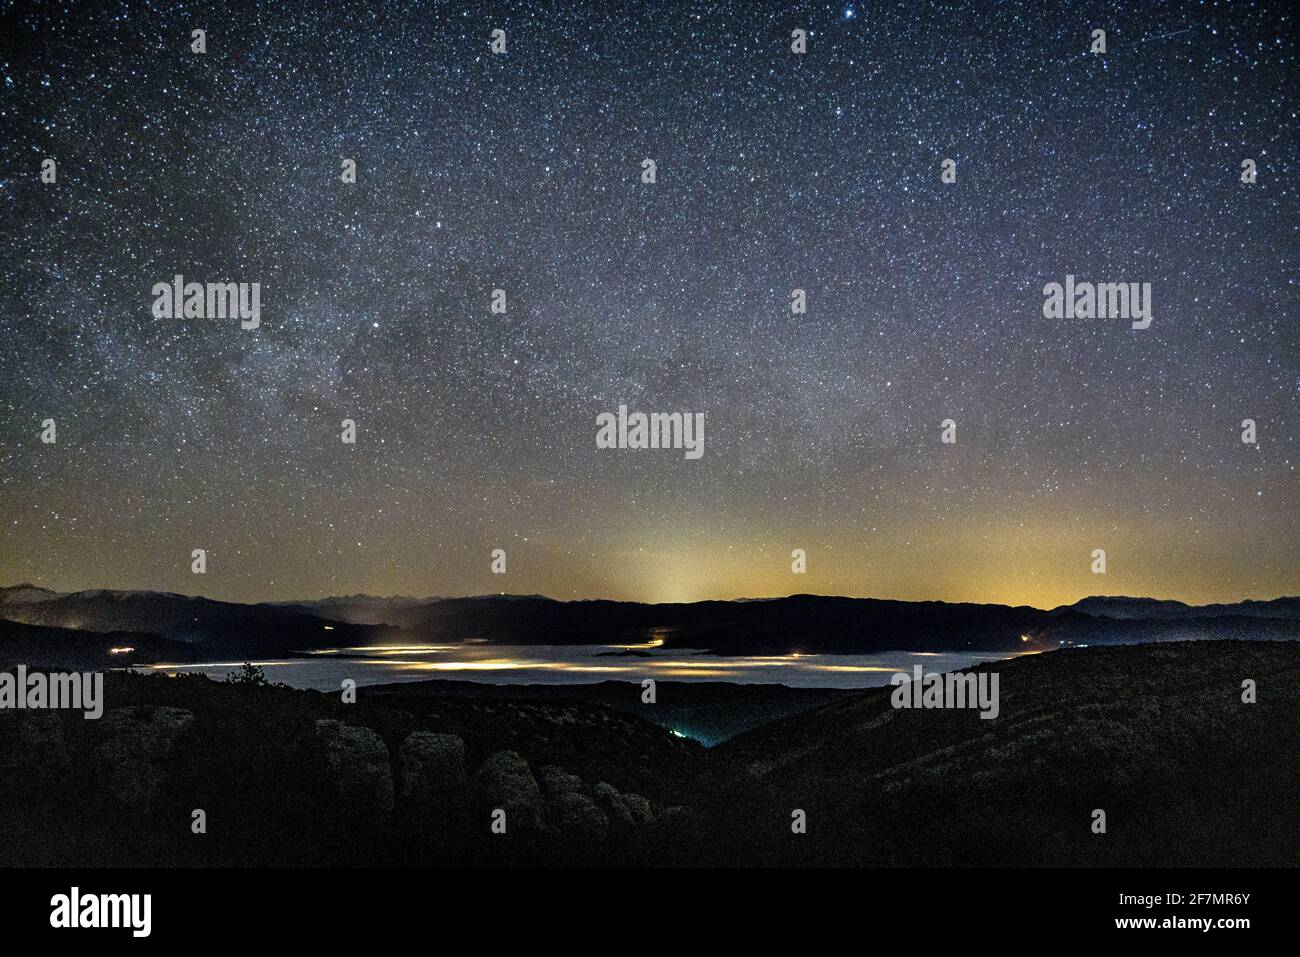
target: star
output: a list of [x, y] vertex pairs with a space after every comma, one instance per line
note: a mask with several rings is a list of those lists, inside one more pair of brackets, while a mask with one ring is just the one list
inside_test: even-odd
[[[614, 6], [571, 2], [489, 16], [471, 6], [398, 9], [360, 20], [348, 4], [234, 6], [231, 12], [126, 0], [110, 19], [51, 4], [17, 6], [3, 40], [0, 289], [0, 582], [195, 591], [236, 600], [308, 598], [332, 591], [457, 595], [497, 591], [630, 599], [762, 597], [796, 592], [1057, 605], [1099, 590], [1216, 602], [1294, 593], [1300, 566], [1294, 176], [1300, 153], [1291, 81], [1297, 66], [1290, 9], [1279, 2], [1206, 3], [1167, 17], [1125, 0], [1097, 24], [1065, 8], [961, 2], [946, 8], [941, 30], [906, 0], [871, 5], [869, 31], [828, 28], [860, 18], [855, 2], [758, 17], [744, 0], [721, 0], [660, 24]], [[1096, 283], [1151, 284], [1151, 321], [1045, 318], [1043, 288], [1070, 276]], [[597, 447], [597, 415], [630, 411], [704, 415], [703, 454]], [[179, 275], [202, 284], [259, 284], [260, 318], [154, 318], [150, 289]], [[490, 578], [484, 556], [502, 540], [510, 554], [507, 581]], [[224, 558], [198, 583], [187, 557], [199, 545]], [[1104, 583], [1087, 571], [1092, 548], [1111, 556]], [[808, 576], [793, 580], [786, 555], [807, 549]], [[801, 54], [789, 46], [794, 28], [819, 38]], [[1105, 27], [1107, 53], [1090, 54], [1091, 30]], [[190, 51], [196, 28], [206, 29], [207, 53]]]

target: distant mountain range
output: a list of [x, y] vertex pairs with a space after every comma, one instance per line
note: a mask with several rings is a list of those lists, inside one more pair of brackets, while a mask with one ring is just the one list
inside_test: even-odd
[[[58, 593], [26, 585], [0, 590], [0, 660], [15, 660], [14, 646], [39, 649], [43, 640], [52, 648], [69, 646], [77, 640], [106, 649], [108, 633], [132, 633], [113, 637], [113, 647], [134, 647], [134, 653], [114, 660], [118, 664], [160, 661], [194, 662], [210, 658], [261, 658], [326, 646], [367, 644], [374, 640], [373, 629], [309, 613], [296, 607], [267, 604], [244, 605], [170, 593], [98, 590]], [[63, 659], [45, 659], [42, 663], [59, 664]], [[24, 660], [40, 660], [27, 653]]]
[[699, 649], [719, 655], [781, 655], [793, 653], [870, 653], [882, 651], [1039, 651], [1071, 646], [1199, 639], [1300, 640], [1300, 597], [1194, 607], [1177, 601], [1099, 595], [1049, 610], [991, 604], [917, 602], [807, 595], [771, 599], [664, 604], [607, 601], [559, 601], [542, 596], [487, 596], [463, 598], [346, 596], [295, 602], [241, 604], [164, 592], [97, 590], [61, 593], [27, 584], [0, 589], [0, 660], [14, 658], [19, 646], [28, 661], [32, 647], [69, 648], [80, 640], [107, 648], [106, 633], [132, 633], [130, 662], [224, 660], [287, 655], [316, 649], [392, 643], [482, 641], [505, 645], [640, 643], [656, 640], [663, 649]]
[[404, 596], [382, 597], [357, 594], [349, 596], [334, 596], [321, 599], [274, 603], [273, 607], [300, 610], [304, 613], [355, 624], [372, 625], [385, 624], [401, 627], [405, 621], [418, 614], [418, 610], [444, 599], [435, 597], [421, 598]]
[[1300, 598], [1281, 598], [1265, 601], [1248, 600], [1236, 603], [1193, 606], [1178, 601], [1114, 596], [1095, 596], [1083, 599], [1069, 606], [1062, 606], [1098, 616], [1125, 619], [1155, 618], [1174, 619], [1204, 618], [1236, 615], [1265, 618], [1300, 618]]

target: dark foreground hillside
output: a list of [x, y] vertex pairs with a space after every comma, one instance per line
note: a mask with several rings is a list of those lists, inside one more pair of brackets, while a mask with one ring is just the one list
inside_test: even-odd
[[[105, 675], [106, 714], [94, 722], [76, 713], [0, 711], [0, 865], [239, 865], [502, 864], [615, 859], [657, 821], [670, 819], [680, 791], [701, 771], [702, 746], [642, 719], [577, 699], [545, 701], [384, 696], [359, 689], [357, 704], [343, 704], [338, 695], [246, 682], [216, 682], [200, 676], [167, 677], [116, 672]], [[505, 808], [507, 834], [491, 834], [490, 813]], [[206, 811], [207, 834], [191, 833], [195, 809]]]
[[854, 690], [834, 688], [793, 688], [778, 684], [744, 684], [721, 681], [658, 681], [656, 702], [651, 706], [644, 702], [642, 686], [623, 680], [571, 685], [495, 685], [476, 682], [436, 679], [425, 681], [367, 686], [367, 695], [389, 694], [407, 697], [474, 698], [480, 700], [499, 698], [523, 702], [575, 699], [638, 715], [671, 731], [709, 746], [765, 723], [857, 694]]
[[[708, 751], [638, 716], [575, 698], [489, 696], [373, 694], [344, 705], [337, 696], [248, 683], [114, 673], [107, 676], [107, 714], [97, 722], [67, 712], [0, 712], [0, 862], [15, 865], [701, 864], [1020, 865], [1300, 865], [1300, 817], [1292, 812], [1300, 774], [1300, 643], [1220, 641], [1060, 651], [993, 665], [1000, 674], [1001, 714], [990, 722], [973, 711], [895, 711], [887, 688], [846, 696], [816, 710], [783, 718]], [[1248, 677], [1258, 685], [1258, 704], [1242, 704], [1241, 683]], [[791, 833], [791, 812], [806, 812], [807, 834]], [[492, 810], [504, 808], [507, 832], [492, 834]], [[1091, 832], [1093, 809], [1106, 811], [1107, 833]], [[206, 813], [207, 834], [191, 833], [194, 810]]]
[[[720, 849], [713, 861], [882, 865], [1293, 866], [1300, 864], [1300, 817], [1293, 808], [1300, 781], [1300, 643], [1220, 641], [1066, 650], [974, 669], [1000, 672], [1001, 712], [996, 720], [981, 720], [975, 711], [893, 710], [885, 688], [744, 734], [712, 751], [709, 771], [697, 791], [703, 801], [690, 845]], [[788, 826], [792, 807], [807, 812], [807, 835], [792, 835]], [[1258, 704], [1242, 703], [1242, 682], [1249, 677], [1258, 685]], [[1092, 833], [1093, 811], [1106, 813], [1106, 834]]]

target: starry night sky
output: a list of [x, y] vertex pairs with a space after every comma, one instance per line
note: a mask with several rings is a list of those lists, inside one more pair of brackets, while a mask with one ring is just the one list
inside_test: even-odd
[[[446, 595], [506, 592], [666, 601], [808, 592], [1054, 605], [1097, 592], [1220, 601], [1300, 592], [1297, 44], [1294, 17], [1283, 3], [643, 3], [512, 3], [20, 4], [3, 15], [0, 129], [0, 584], [167, 589], [241, 601], [359, 592]], [[633, 410], [704, 412], [705, 454], [595, 449], [595, 416], [623, 403]], [[261, 282], [261, 328], [243, 332], [237, 320], [155, 320], [150, 288], [180, 272], [190, 281]], [[1152, 328], [1135, 332], [1124, 319], [1045, 320], [1042, 286], [1065, 278], [1153, 283]], [[208, 575], [190, 574], [190, 550], [208, 549]], [[507, 575], [489, 573], [491, 548], [507, 549]], [[811, 31], [805, 56], [789, 51], [793, 28]], [[808, 550], [808, 574], [791, 575], [791, 549]], [[808, 315], [790, 314], [793, 288], [808, 290]], [[1087, 52], [1092, 29], [1107, 29], [1107, 54]], [[339, 441], [341, 419], [358, 421], [357, 445]], [[507, 290], [507, 315], [489, 313], [492, 289]], [[1258, 446], [1241, 443], [1242, 419], [1258, 421]], [[207, 55], [189, 52], [193, 28], [207, 30]], [[340, 183], [341, 159], [357, 160], [357, 184]], [[507, 30], [507, 54], [490, 54], [492, 29]], [[43, 419], [57, 420], [58, 444], [39, 442]], [[944, 418], [957, 420], [957, 445], [939, 442]], [[1258, 183], [1240, 183], [1242, 159], [1258, 162]], [[640, 182], [642, 159], [658, 162], [658, 183]], [[1107, 549], [1108, 574], [1089, 571], [1096, 547]], [[58, 161], [57, 184], [40, 182], [44, 158]], [[956, 184], [939, 181], [944, 158], [958, 161]]]

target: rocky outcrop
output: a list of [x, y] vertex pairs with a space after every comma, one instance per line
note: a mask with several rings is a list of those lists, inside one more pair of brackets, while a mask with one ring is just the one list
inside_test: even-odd
[[315, 722], [316, 745], [323, 759], [334, 810], [340, 817], [363, 823], [376, 823], [391, 813], [394, 806], [394, 786], [388, 748], [380, 736], [369, 728], [353, 726], [335, 719], [322, 719]]
[[542, 805], [540, 788], [526, 761], [514, 751], [497, 751], [485, 759], [474, 778], [474, 788], [479, 804], [490, 810], [505, 809], [508, 831], [537, 829], [542, 823]]
[[98, 730], [103, 738], [96, 751], [98, 775], [107, 794], [124, 807], [147, 815], [156, 804], [179, 740], [194, 721], [192, 711], [174, 707], [142, 705], [111, 710], [103, 717]]
[[561, 795], [547, 798], [545, 811], [547, 826], [556, 830], [597, 838], [605, 836], [608, 826], [608, 819], [591, 798], [580, 792], [568, 792]]
[[583, 791], [583, 781], [578, 775], [567, 772], [561, 768], [547, 765], [539, 768], [537, 776], [542, 792], [549, 797], [555, 797], [570, 793]]
[[623, 828], [633, 828], [653, 822], [654, 816], [650, 802], [645, 798], [634, 793], [622, 793], [608, 783], [598, 781], [591, 790], [596, 804], [607, 816], [611, 823]]
[[402, 800], [420, 808], [435, 807], [445, 809], [464, 800], [467, 785], [464, 740], [456, 735], [415, 730], [405, 738], [399, 750], [399, 762]]
[[608, 825], [608, 819], [588, 794], [584, 792], [583, 783], [580, 777], [553, 766], [544, 766], [537, 772], [544, 798], [544, 814], [546, 826], [551, 829], [598, 839], [605, 835]]

